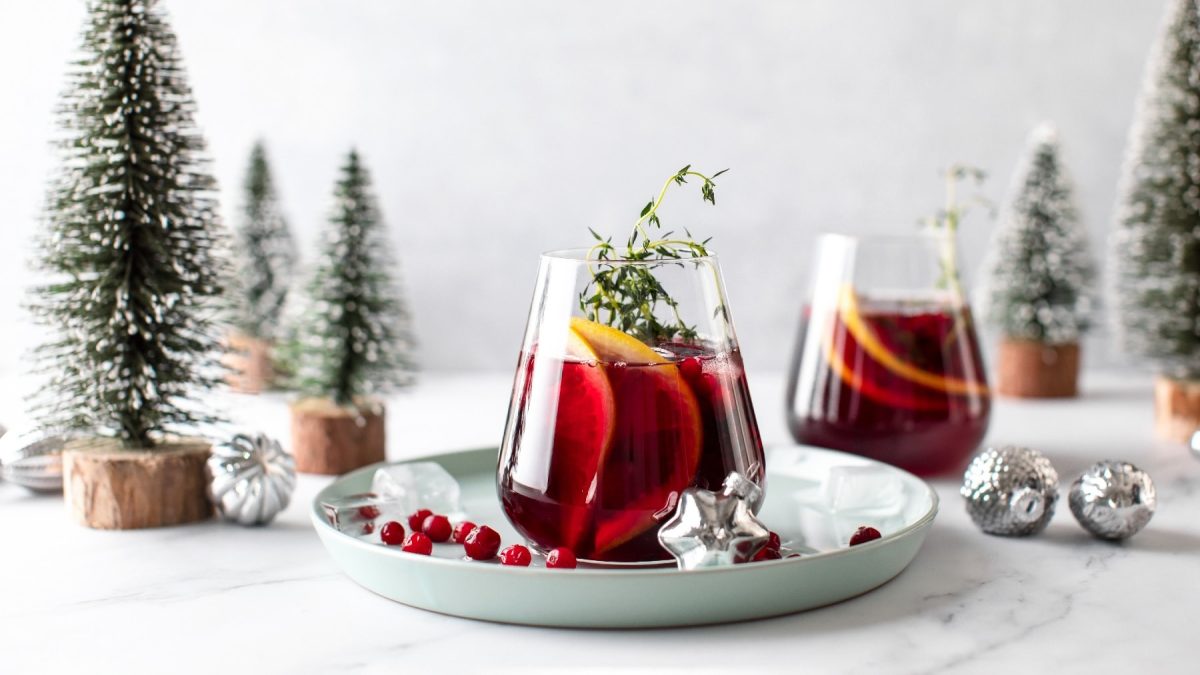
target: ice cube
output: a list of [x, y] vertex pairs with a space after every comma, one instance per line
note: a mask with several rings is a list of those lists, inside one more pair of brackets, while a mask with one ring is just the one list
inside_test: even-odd
[[377, 528], [389, 520], [404, 522], [406, 513], [398, 501], [385, 499], [374, 493], [360, 493], [321, 502], [323, 509], [330, 523], [341, 532], [355, 536], [366, 536], [373, 535]]
[[853, 512], [858, 514], [887, 516], [898, 515], [903, 509], [905, 502], [904, 481], [895, 471], [884, 467], [868, 466], [839, 466], [831, 469], [825, 484], [825, 503], [832, 512]]
[[463, 516], [460, 500], [460, 487], [457, 481], [437, 462], [417, 462], [394, 465], [379, 469], [375, 473], [372, 484], [372, 491], [382, 499], [399, 504], [404, 513], [410, 513], [426, 508], [436, 514], [447, 515], [452, 521]]
[[890, 468], [877, 466], [838, 466], [831, 469], [827, 477], [821, 506], [829, 518], [827, 525], [840, 545], [846, 545], [850, 537], [857, 528], [865, 525], [874, 527], [886, 535], [903, 528], [905, 524], [905, 510], [907, 498], [905, 483], [899, 474]]

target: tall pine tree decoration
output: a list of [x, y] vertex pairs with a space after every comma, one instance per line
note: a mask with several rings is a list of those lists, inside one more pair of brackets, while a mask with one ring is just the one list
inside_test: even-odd
[[1080, 225], [1071, 182], [1062, 160], [1056, 131], [1046, 123], [1032, 133], [1026, 153], [1015, 174], [990, 251], [982, 302], [987, 320], [1002, 335], [997, 364], [997, 391], [1002, 394], [1027, 397], [1067, 397], [1076, 395], [1079, 364], [1079, 341], [1091, 323], [1093, 299], [1090, 291], [1095, 275], [1084, 229]]
[[1161, 435], [1183, 440], [1200, 425], [1200, 8], [1197, 0], [1171, 0], [1162, 32], [1152, 54], [1130, 136], [1119, 195], [1111, 254], [1115, 304], [1122, 345], [1132, 354], [1153, 363], [1160, 377], [1156, 390], [1158, 425]]
[[299, 470], [314, 473], [339, 473], [384, 459], [384, 428], [382, 403], [374, 396], [412, 382], [414, 366], [408, 313], [391, 271], [396, 268], [366, 170], [357, 153], [351, 150], [336, 185], [334, 209], [307, 293], [308, 309], [299, 328], [299, 385], [309, 397], [293, 405], [293, 448]]
[[280, 335], [280, 323], [297, 258], [295, 243], [287, 222], [282, 213], [264, 148], [259, 141], [253, 148], [243, 186], [243, 203], [235, 236], [235, 273], [232, 283], [232, 321], [234, 330], [229, 338], [230, 356], [230, 383], [237, 390], [255, 394], [273, 383], [276, 367], [271, 353]]
[[204, 495], [206, 444], [171, 442], [168, 436], [208, 420], [193, 397], [216, 383], [214, 340], [210, 311], [222, 289], [223, 268], [216, 255], [221, 235], [210, 175], [203, 158], [204, 144], [193, 123], [194, 105], [173, 34], [155, 0], [98, 0], [90, 4], [80, 57], [72, 66], [61, 110], [63, 166], [52, 184], [40, 262], [50, 281], [35, 291], [34, 311], [57, 336], [39, 350], [39, 364], [51, 375], [41, 411], [45, 424], [107, 439], [64, 455], [68, 501], [86, 524], [101, 527], [141, 527], [207, 517], [210, 508]]

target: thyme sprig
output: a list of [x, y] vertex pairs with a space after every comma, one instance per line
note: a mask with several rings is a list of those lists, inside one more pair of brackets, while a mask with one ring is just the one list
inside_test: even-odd
[[954, 164], [945, 171], [945, 204], [942, 210], [926, 218], [922, 222], [930, 231], [941, 234], [940, 271], [937, 287], [950, 291], [956, 305], [961, 305], [964, 301], [964, 294], [961, 284], [958, 267], [957, 234], [958, 228], [972, 206], [983, 206], [991, 210], [992, 204], [980, 195], [975, 195], [964, 204], [958, 201], [958, 184], [965, 180], [970, 180], [977, 186], [981, 185], [986, 177], [986, 173], [978, 168], [961, 164]]
[[[648, 342], [673, 338], [694, 339], [698, 336], [695, 327], [686, 323], [681, 315], [677, 301], [670, 295], [653, 273], [656, 265], [628, 265], [619, 263], [631, 261], [661, 260], [665, 264], [683, 265], [682, 261], [711, 255], [707, 247], [711, 237], [698, 242], [685, 227], [680, 237], [673, 231], [663, 231], [659, 210], [671, 186], [687, 184], [689, 177], [699, 179], [702, 199], [715, 206], [715, 179], [727, 171], [723, 170], [709, 176], [692, 170], [688, 164], [666, 180], [657, 195], [642, 208], [622, 251], [612, 241], [589, 229], [596, 242], [588, 251], [589, 269], [593, 277], [580, 295], [580, 308], [590, 320], [607, 324]], [[664, 323], [656, 311], [660, 303], [669, 307], [671, 318]]]

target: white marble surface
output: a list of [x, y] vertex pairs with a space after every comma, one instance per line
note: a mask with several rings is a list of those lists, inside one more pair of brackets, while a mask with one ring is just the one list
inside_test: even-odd
[[[0, 673], [49, 672], [522, 672], [684, 672], [728, 672], [734, 662], [753, 672], [921, 673], [942, 672], [1196, 672], [1194, 617], [1200, 604], [1200, 464], [1184, 448], [1153, 442], [1149, 379], [1102, 373], [1085, 378], [1086, 396], [1076, 401], [1029, 404], [1002, 401], [996, 410], [990, 440], [1028, 444], [1045, 450], [1068, 482], [1090, 462], [1104, 458], [1128, 459], [1148, 470], [1159, 485], [1160, 510], [1143, 534], [1121, 545], [1092, 540], [1077, 526], [1064, 505], [1044, 536], [1023, 540], [998, 539], [977, 533], [963, 511], [955, 478], [934, 481], [944, 506], [921, 553], [906, 572], [877, 591], [835, 606], [784, 618], [705, 628], [638, 631], [557, 630], [488, 624], [423, 612], [381, 599], [353, 584], [336, 570], [307, 523], [305, 504], [328, 479], [302, 477], [293, 505], [268, 529], [245, 529], [216, 522], [154, 531], [94, 532], [70, 523], [58, 498], [32, 496], [16, 486], [0, 484]], [[510, 387], [508, 376], [427, 375], [422, 387], [395, 400], [389, 421], [391, 458], [496, 443]], [[785, 443], [780, 377], [751, 374], [764, 438]], [[287, 428], [282, 397], [237, 397], [230, 406], [237, 418], [278, 434]], [[18, 406], [9, 386], [0, 398], [8, 411]]]

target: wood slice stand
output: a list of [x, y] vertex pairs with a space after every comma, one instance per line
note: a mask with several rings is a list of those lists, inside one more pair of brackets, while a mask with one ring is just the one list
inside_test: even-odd
[[71, 515], [81, 524], [95, 529], [137, 529], [175, 525], [209, 519], [213, 511], [207, 492], [208, 481], [205, 463], [210, 453], [211, 443], [201, 439], [183, 439], [164, 443], [151, 450], [122, 449], [118, 441], [110, 439], [86, 439], [70, 443], [63, 452], [64, 498]]
[[1155, 381], [1155, 407], [1156, 431], [1158, 436], [1166, 440], [1187, 443], [1200, 426], [1200, 382], [1176, 380], [1160, 376]]
[[1000, 343], [997, 358], [997, 393], [1006, 396], [1025, 398], [1067, 398], [1077, 396], [1077, 386], [1080, 362], [1080, 349], [1078, 343], [1050, 344], [1033, 341], [1004, 339]]
[[355, 407], [341, 407], [327, 399], [309, 398], [291, 404], [292, 449], [298, 471], [315, 474], [338, 475], [385, 459], [385, 409], [381, 403], [365, 402]]
[[268, 389], [273, 385], [276, 373], [273, 357], [273, 345], [266, 341], [235, 331], [229, 334], [226, 341], [228, 349], [223, 360], [229, 369], [226, 378], [228, 385], [235, 391], [243, 393], [256, 394]]

